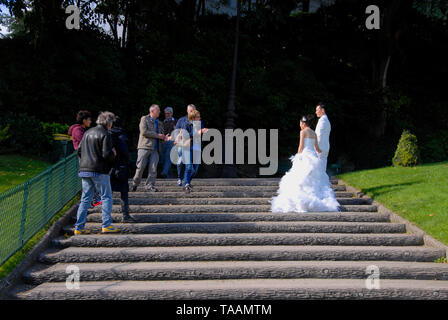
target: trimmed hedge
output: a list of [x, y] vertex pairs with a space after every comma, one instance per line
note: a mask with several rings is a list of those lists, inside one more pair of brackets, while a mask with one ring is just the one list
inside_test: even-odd
[[392, 164], [395, 166], [401, 166], [405, 167], [414, 166], [420, 163], [420, 154], [417, 143], [417, 137], [411, 133], [407, 130], [404, 130], [399, 141], [395, 154], [392, 160]]

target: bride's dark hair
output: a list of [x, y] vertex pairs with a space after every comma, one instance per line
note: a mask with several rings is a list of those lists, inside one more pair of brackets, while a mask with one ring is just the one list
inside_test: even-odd
[[310, 114], [308, 115], [306, 115], [301, 118], [301, 121], [305, 123], [308, 127], [310, 127], [312, 122], [314, 118], [314, 115]]

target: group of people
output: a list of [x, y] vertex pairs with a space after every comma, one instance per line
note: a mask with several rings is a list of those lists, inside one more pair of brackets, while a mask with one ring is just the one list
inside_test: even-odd
[[[91, 114], [87, 111], [80, 111], [77, 116], [77, 123], [69, 128], [69, 133], [72, 137], [74, 147], [78, 154], [79, 162], [79, 175], [82, 179], [82, 196], [78, 210], [74, 234], [87, 234], [91, 232], [85, 228], [87, 210], [98, 203], [102, 204], [102, 233], [114, 233], [120, 231], [112, 225], [112, 191], [120, 192], [122, 217], [122, 222], [136, 222], [129, 212], [129, 159], [128, 138], [123, 128], [122, 120], [110, 112], [101, 112], [96, 122], [97, 126], [89, 129], [92, 123]], [[148, 175], [145, 185], [145, 191], [158, 192], [155, 186], [159, 154], [162, 160], [162, 176], [169, 178], [173, 152], [177, 154], [177, 185], [187, 192], [192, 192], [191, 179], [198, 172], [199, 162], [195, 160], [195, 155], [201, 155], [201, 144], [192, 142], [209, 130], [204, 128], [199, 111], [191, 104], [187, 106], [187, 114], [176, 122], [173, 116], [173, 109], [169, 107], [165, 108], [165, 118], [163, 122], [159, 122], [160, 107], [154, 103], [149, 109], [149, 114], [141, 117], [139, 128], [138, 153], [135, 173], [130, 186], [131, 191], [136, 191], [141, 182], [144, 170], [148, 167]], [[327, 159], [330, 147], [329, 138], [331, 127], [326, 111], [328, 109], [324, 103], [319, 103], [316, 107], [316, 114], [319, 119], [315, 132], [310, 128], [314, 115], [303, 116], [300, 121], [300, 141], [298, 151], [291, 159], [293, 167], [281, 178], [277, 195], [271, 199], [271, 212], [282, 212], [339, 211], [339, 206], [326, 171]], [[92, 200], [97, 193], [100, 199]], [[175, 146], [178, 150], [172, 150]]]
[[[102, 233], [114, 233], [119, 231], [117, 227], [112, 226], [112, 191], [120, 192], [122, 217], [122, 222], [135, 222], [134, 218], [129, 214], [129, 157], [128, 138], [123, 128], [123, 122], [119, 117], [108, 111], [100, 113], [96, 122], [97, 126], [90, 128], [92, 121], [91, 113], [84, 110], [77, 113], [77, 123], [71, 126], [68, 133], [72, 138], [73, 144], [79, 159], [79, 171], [78, 175], [82, 180], [82, 193], [74, 231], [75, 235], [91, 233], [85, 227], [87, 210], [96, 205], [102, 204]], [[160, 107], [154, 103], [149, 109], [149, 114], [142, 117], [139, 126], [140, 132], [138, 144], [138, 152], [135, 175], [131, 184], [131, 190], [135, 192], [141, 181], [144, 170], [148, 166], [148, 174], [145, 187], [146, 191], [154, 192], [158, 191], [155, 186], [159, 154], [162, 160], [162, 176], [170, 178], [171, 160], [171, 152], [174, 146], [177, 146], [178, 159], [177, 164], [178, 181], [177, 185], [187, 192], [192, 192], [191, 179], [198, 172], [199, 162], [193, 161], [193, 154], [200, 150], [200, 144], [192, 143], [193, 137], [200, 136], [208, 130], [203, 126], [199, 112], [193, 104], [187, 105], [187, 115], [181, 118], [176, 122], [173, 116], [173, 109], [169, 107], [165, 108], [165, 118], [163, 122], [159, 122]]]
[[[193, 104], [187, 105], [187, 115], [181, 118], [176, 122], [172, 115], [172, 108], [169, 107], [165, 109], [165, 120], [160, 124], [158, 118], [160, 113], [160, 109], [158, 105], [152, 104], [149, 110], [149, 114], [141, 118], [139, 126], [140, 132], [138, 143], [138, 153], [136, 165], [136, 169], [131, 188], [132, 191], [136, 191], [137, 187], [141, 182], [143, 173], [146, 167], [148, 167], [148, 175], [145, 184], [145, 190], [151, 192], [157, 192], [155, 185], [157, 174], [157, 166], [160, 158], [162, 159], [163, 169], [161, 175], [164, 177], [171, 177], [170, 173], [171, 163], [171, 152], [173, 147], [177, 146], [178, 155], [177, 168], [178, 180], [177, 185], [183, 187], [186, 192], [191, 192], [192, 188], [191, 183], [191, 179], [197, 172], [199, 165], [193, 158], [194, 151], [200, 151], [200, 143], [195, 145], [192, 141], [194, 136], [200, 136], [208, 130], [203, 125], [199, 112]], [[195, 132], [195, 128], [193, 124], [196, 120], [200, 125], [200, 129]], [[186, 139], [183, 138], [187, 135]], [[188, 144], [187, 148], [184, 147]]]

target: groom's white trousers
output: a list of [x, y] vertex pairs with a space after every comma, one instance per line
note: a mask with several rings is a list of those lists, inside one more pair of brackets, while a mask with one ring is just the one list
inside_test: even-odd
[[327, 160], [329, 152], [330, 151], [322, 150], [323, 151], [319, 154], [318, 154], [321, 166], [324, 170], [326, 173], [327, 165]]

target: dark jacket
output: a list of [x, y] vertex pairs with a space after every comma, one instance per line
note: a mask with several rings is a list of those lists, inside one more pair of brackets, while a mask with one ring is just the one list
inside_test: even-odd
[[113, 166], [110, 173], [111, 179], [111, 186], [113, 191], [122, 192], [129, 191], [128, 178], [129, 180], [129, 161], [128, 142], [128, 138], [126, 134], [122, 128], [115, 127], [110, 130], [112, 144], [115, 149], [117, 153]]
[[108, 174], [112, 166], [115, 157], [112, 148], [112, 142], [110, 134], [105, 127], [101, 125], [97, 125], [97, 126], [86, 131], [80, 143], [77, 151], [79, 162], [79, 171], [94, 172], [104, 174]]
[[176, 127], [174, 128], [179, 129], [180, 129], [184, 127], [186, 121], [187, 123], [188, 119], [188, 115], [184, 116], [178, 119], [177, 124], [176, 122]]
[[176, 124], [176, 120], [173, 118], [169, 118], [171, 119], [164, 119], [163, 122], [163, 129], [165, 136], [166, 134], [170, 134], [174, 131]]
[[77, 150], [81, 140], [86, 130], [87, 129], [83, 128], [80, 124], [74, 124], [69, 128], [68, 135], [72, 137], [73, 146], [75, 150]]

